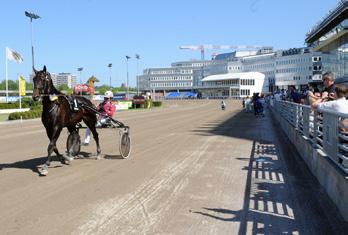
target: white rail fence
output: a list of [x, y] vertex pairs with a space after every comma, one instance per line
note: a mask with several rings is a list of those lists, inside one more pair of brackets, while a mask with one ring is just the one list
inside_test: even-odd
[[271, 106], [277, 119], [285, 119], [290, 125], [293, 128], [306, 139], [312, 143], [312, 148], [321, 150], [341, 169], [347, 174], [348, 172], [348, 114], [339, 113], [327, 110], [319, 112], [317, 111], [313, 111], [310, 106], [293, 103], [285, 101], [272, 101]]

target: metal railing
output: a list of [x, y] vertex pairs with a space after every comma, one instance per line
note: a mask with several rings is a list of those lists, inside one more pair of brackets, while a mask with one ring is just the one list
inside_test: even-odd
[[286, 120], [299, 134], [312, 143], [312, 148], [321, 150], [340, 168], [346, 173], [348, 173], [348, 114], [345, 114], [328, 110], [313, 111], [310, 106], [298, 104], [286, 101], [276, 101], [271, 102], [271, 107], [274, 111], [276, 118]]

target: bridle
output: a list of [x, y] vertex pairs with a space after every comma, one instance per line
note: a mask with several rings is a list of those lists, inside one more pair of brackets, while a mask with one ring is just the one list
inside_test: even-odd
[[[40, 75], [35, 74], [34, 81], [34, 89], [36, 89], [38, 90], [38, 94], [40, 97], [45, 94], [48, 95], [48, 85], [49, 81], [51, 78], [50, 73], [46, 72], [37, 72], [40, 73], [45, 73], [45, 77], [42, 79]], [[41, 83], [39, 87], [37, 84], [37, 79], [40, 79], [41, 81]]]

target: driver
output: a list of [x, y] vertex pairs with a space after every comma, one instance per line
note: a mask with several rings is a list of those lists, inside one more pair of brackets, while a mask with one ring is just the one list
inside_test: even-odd
[[221, 107], [223, 110], [226, 106], [225, 102], [222, 100], [221, 103]]
[[99, 127], [106, 124], [109, 120], [109, 117], [112, 117], [114, 114], [116, 110], [116, 109], [115, 105], [111, 102], [111, 100], [113, 96], [113, 92], [111, 91], [106, 91], [104, 97], [104, 101], [98, 106], [98, 110], [102, 115], [101, 114], [98, 124], [97, 122], [97, 127]]
[[[110, 120], [109, 117], [112, 117], [116, 111], [116, 107], [112, 102], [111, 100], [113, 96], [113, 92], [111, 91], [106, 91], [104, 95], [104, 101], [101, 103], [99, 105], [97, 109], [101, 114], [98, 119], [97, 124], [96, 122], [96, 127], [100, 127], [107, 126]], [[87, 127], [85, 138], [84, 145], [89, 145], [90, 139], [90, 131]]]

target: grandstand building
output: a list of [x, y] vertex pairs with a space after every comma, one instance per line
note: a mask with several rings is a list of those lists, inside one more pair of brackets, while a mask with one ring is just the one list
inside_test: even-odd
[[196, 71], [203, 70], [204, 68], [217, 63], [220, 63], [220, 61], [209, 60], [205, 61], [188, 61], [172, 63], [171, 67], [165, 68], [151, 68], [143, 70], [143, 75], [137, 76], [139, 89], [144, 92], [151, 92], [153, 96], [159, 98], [170, 94], [167, 93], [178, 94], [188, 92], [192, 92], [194, 83], [193, 79], [193, 75]]
[[70, 88], [73, 88], [77, 83], [76, 79], [76, 75], [75, 75], [71, 73], [59, 73], [54, 77], [56, 78], [52, 78], [54, 85], [58, 87], [62, 85], [66, 85]]
[[[77, 76], [71, 73], [60, 73], [56, 74], [54, 73], [50, 73], [54, 87], [58, 87], [62, 85], [66, 85], [70, 88], [73, 88], [77, 83]], [[29, 78], [30, 83], [33, 83], [33, 80], [34, 74], [31, 74]]]
[[330, 70], [334, 72], [338, 78], [336, 81], [338, 83], [345, 83], [348, 85], [348, 0], [342, 0], [338, 2], [336, 7], [332, 10], [307, 33], [306, 38], [306, 42], [308, 46], [313, 47], [313, 50], [320, 52], [325, 56], [325, 60], [329, 62], [329, 66], [324, 70]]
[[258, 72], [247, 72], [243, 73], [230, 73], [213, 75], [207, 76], [202, 79], [203, 85], [200, 90], [202, 97], [218, 97], [216, 98], [225, 97], [230, 97], [237, 98], [251, 96], [255, 93], [268, 93], [267, 89], [265, 85], [265, 74]]
[[[217, 55], [214, 60], [206, 61], [193, 61], [173, 63], [171, 68], [167, 68], [145, 69], [143, 75], [138, 77], [140, 86], [140, 90], [153, 92], [158, 96], [165, 96], [169, 92], [174, 92], [178, 93], [191, 91], [202, 95], [202, 97], [244, 97], [250, 95], [255, 91], [266, 93], [273, 92], [278, 89], [288, 89], [289, 85], [301, 89], [311, 83], [321, 83], [323, 71], [334, 70], [337, 66], [337, 60], [333, 60], [331, 55], [318, 51], [314, 51], [309, 47], [303, 48], [293, 48], [286, 50], [282, 50], [274, 51], [270, 48], [249, 52], [234, 52]], [[261, 87], [251, 87], [245, 88], [243, 84], [243, 78], [260, 73], [265, 76], [261, 79], [263, 83]], [[260, 76], [251, 79], [260, 80]], [[240, 83], [236, 84], [238, 78]]]
[[[280, 50], [274, 51], [273, 48], [266, 47], [259, 50], [242, 51], [220, 54], [210, 61], [193, 61], [173, 63], [171, 68], [166, 68], [148, 69], [144, 70], [144, 74], [138, 77], [140, 84], [140, 90], [154, 92], [160, 91], [162, 96], [166, 96], [166, 92], [174, 91], [177, 93], [191, 91], [199, 94], [203, 97], [244, 97], [256, 91], [261, 91], [263, 93], [272, 92], [278, 89], [287, 89], [291, 86], [301, 89], [309, 84], [322, 84], [322, 74], [327, 71], [332, 71], [336, 74], [338, 78], [335, 82], [348, 84], [348, 0], [341, 0], [335, 8], [316, 25], [312, 28], [306, 36], [307, 47], [301, 48], [293, 48], [286, 50]], [[245, 80], [254, 80], [251, 84], [245, 85]], [[263, 81], [262, 87], [258, 82]], [[264, 74], [263, 79], [259, 73]]]

